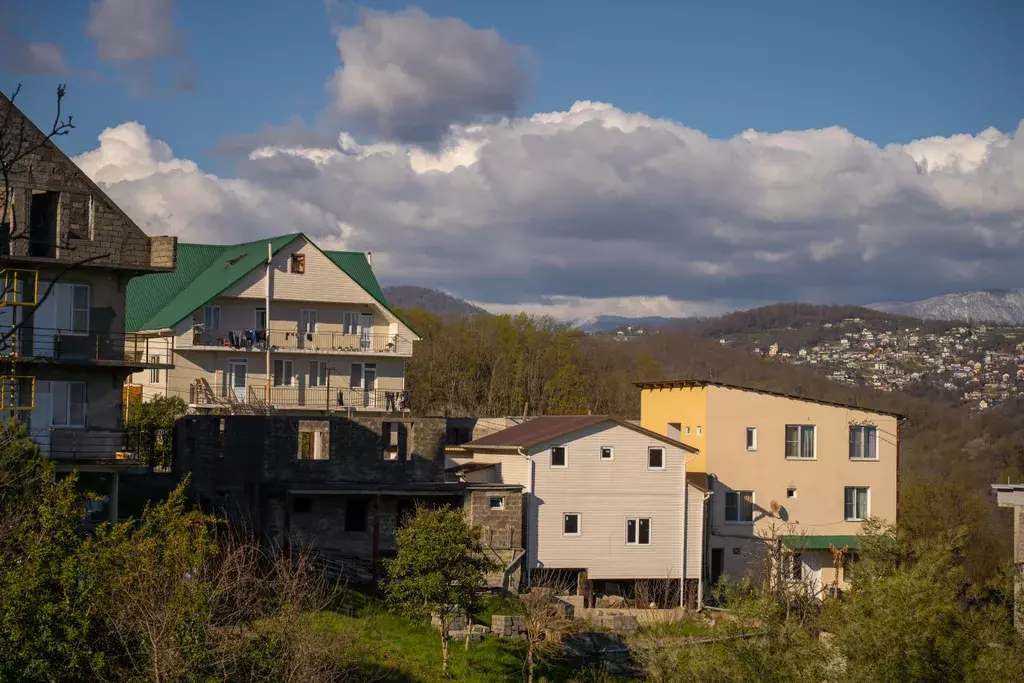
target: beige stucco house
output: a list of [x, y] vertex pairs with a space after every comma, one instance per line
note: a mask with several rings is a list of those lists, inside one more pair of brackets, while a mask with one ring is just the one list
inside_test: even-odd
[[585, 572], [597, 592], [631, 591], [638, 579], [670, 582], [674, 596], [696, 598], [700, 593], [704, 490], [700, 483], [687, 484], [687, 460], [695, 457], [695, 448], [610, 416], [542, 416], [462, 444], [466, 456], [450, 456], [449, 470], [464, 473], [467, 482], [523, 485], [527, 497], [524, 522], [526, 555], [523, 565], [531, 582], [542, 572]]
[[837, 577], [832, 547], [847, 549], [847, 556], [856, 552], [857, 537], [866, 518], [875, 516], [891, 523], [896, 522], [900, 415], [892, 413], [708, 381], [680, 380], [641, 383], [641, 425], [649, 430], [691, 443], [700, 450], [690, 469], [706, 473], [711, 496], [708, 519], [707, 578], [713, 584], [723, 573], [735, 579], [759, 568], [769, 543], [782, 544], [794, 566], [789, 570], [817, 592], [833, 585], [844, 586], [842, 567]]
[[130, 378], [145, 400], [160, 395], [181, 396], [194, 409], [240, 406], [307, 411], [400, 412], [410, 407], [405, 385], [405, 364], [418, 337], [388, 305], [365, 253], [322, 250], [301, 233], [234, 245], [177, 244], [177, 271], [139, 278], [127, 288], [128, 328], [148, 336], [172, 340], [173, 369], [138, 372]]

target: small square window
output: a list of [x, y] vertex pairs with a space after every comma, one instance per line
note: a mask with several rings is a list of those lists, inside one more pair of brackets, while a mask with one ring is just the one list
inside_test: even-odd
[[664, 448], [660, 447], [649, 447], [648, 452], [648, 469], [665, 469]]
[[580, 535], [581, 531], [580, 521], [580, 517], [579, 513], [565, 513], [563, 516], [563, 535]]
[[305, 274], [305, 267], [306, 263], [304, 254], [295, 253], [291, 255], [290, 264], [290, 272], [296, 274]]
[[614, 451], [613, 447], [609, 446], [602, 446], [600, 449], [600, 460], [614, 460]]
[[550, 449], [550, 467], [555, 468], [562, 468], [567, 467], [567, 450], [565, 446], [555, 446]]
[[748, 427], [746, 430], [746, 449], [749, 451], [757, 451], [757, 431], [756, 427]]
[[791, 487], [786, 489], [786, 498], [793, 499], [797, 498], [797, 489]]
[[505, 507], [505, 501], [504, 497], [496, 496], [498, 497], [489, 497], [489, 510], [503, 510]]

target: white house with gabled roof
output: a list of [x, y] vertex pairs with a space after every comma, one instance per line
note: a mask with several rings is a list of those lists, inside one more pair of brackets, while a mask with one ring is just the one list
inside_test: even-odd
[[405, 363], [419, 337], [388, 305], [366, 253], [322, 250], [301, 232], [236, 245], [177, 244], [178, 267], [175, 272], [136, 278], [128, 285], [126, 322], [131, 331], [173, 339], [173, 369], [141, 372], [131, 376], [131, 384], [146, 398], [162, 395], [182, 396], [195, 410], [232, 405], [285, 410], [401, 412], [411, 406], [405, 385]]

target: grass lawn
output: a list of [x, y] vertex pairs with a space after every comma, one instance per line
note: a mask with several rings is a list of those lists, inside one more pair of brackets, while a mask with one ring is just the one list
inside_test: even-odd
[[[355, 616], [348, 616], [334, 612], [324, 612], [318, 621], [321, 627], [331, 632], [351, 634], [368, 650], [368, 655], [384, 673], [381, 680], [395, 682], [424, 682], [445, 681], [441, 674], [440, 634], [428, 624], [389, 612], [379, 600], [351, 591], [346, 602], [355, 606]], [[470, 683], [499, 683], [505, 681], [522, 681], [526, 647], [522, 641], [487, 637], [480, 643], [472, 643], [467, 651], [462, 642], [451, 641], [451, 680]], [[549, 666], [539, 665], [537, 671], [537, 681], [544, 675], [551, 681], [571, 681], [578, 668], [578, 663], [563, 661]], [[484, 605], [486, 615], [502, 613], [502, 605], [498, 600]]]

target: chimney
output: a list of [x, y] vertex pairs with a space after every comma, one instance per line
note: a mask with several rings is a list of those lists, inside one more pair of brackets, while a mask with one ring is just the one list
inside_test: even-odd
[[366, 255], [367, 260], [369, 265], [372, 267], [372, 252], [367, 252]]

